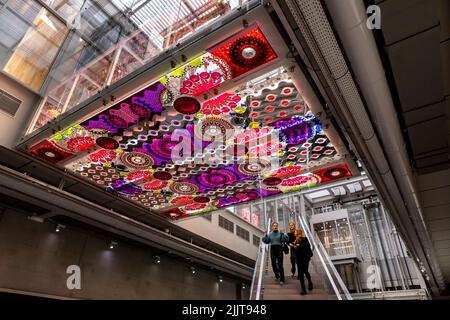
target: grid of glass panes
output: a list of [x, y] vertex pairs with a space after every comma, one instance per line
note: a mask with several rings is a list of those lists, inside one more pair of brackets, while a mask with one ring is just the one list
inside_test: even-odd
[[342, 219], [332, 220], [314, 224], [314, 229], [325, 248], [330, 256], [350, 255], [355, 253], [352, 237], [347, 217]]
[[[246, 1], [238, 0], [211, 1], [207, 0], [150, 0], [43, 0], [45, 8], [36, 0], [11, 0], [5, 5], [0, 7], [0, 68], [44, 96], [28, 132], [35, 130], [98, 93], [103, 89], [128, 75], [168, 49], [185, 40], [212, 22], [225, 15]], [[13, 67], [21, 64], [21, 68]]]

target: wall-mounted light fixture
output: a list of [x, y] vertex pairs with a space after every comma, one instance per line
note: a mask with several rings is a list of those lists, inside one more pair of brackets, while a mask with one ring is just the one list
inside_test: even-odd
[[113, 249], [116, 247], [117, 247], [118, 243], [115, 241], [111, 241], [110, 243], [110, 247], [108, 248]]

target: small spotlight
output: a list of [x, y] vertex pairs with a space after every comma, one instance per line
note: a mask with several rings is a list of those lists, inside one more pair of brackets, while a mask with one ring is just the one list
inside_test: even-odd
[[118, 243], [114, 241], [111, 241], [110, 243], [110, 247], [108, 248], [113, 249], [116, 247], [117, 247]]
[[57, 225], [55, 229], [55, 232], [59, 232], [66, 227], [64, 226], [66, 225], [58, 224]]
[[190, 267], [191, 273], [194, 274], [196, 273], [196, 271], [195, 267]]
[[155, 256], [156, 262], [158, 264], [161, 262], [160, 257], [161, 256]]
[[223, 281], [223, 277], [219, 275], [218, 278], [219, 282], [222, 283]]
[[244, 283], [242, 285], [242, 289], [245, 289], [246, 287]]

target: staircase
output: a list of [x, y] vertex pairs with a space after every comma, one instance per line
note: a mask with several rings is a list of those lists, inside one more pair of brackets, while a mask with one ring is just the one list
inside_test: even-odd
[[[312, 234], [308, 226], [301, 215], [296, 214], [294, 210], [292, 212], [298, 220], [300, 228], [305, 232], [309, 240], [313, 250], [313, 256], [309, 265], [309, 271], [313, 284], [313, 291], [307, 291], [307, 295], [300, 295], [300, 283], [296, 275], [291, 277], [291, 267], [289, 255], [283, 255], [283, 262], [285, 277], [285, 283], [282, 285], [276, 280], [271, 267], [270, 256], [267, 245], [260, 243], [258, 254], [255, 266], [250, 294], [250, 300], [345, 300], [353, 300], [340, 276], [329, 257], [327, 252], [318, 238]], [[269, 217], [267, 226], [271, 225], [271, 217]], [[307, 287], [307, 281], [305, 278], [305, 283]], [[269, 232], [269, 226], [267, 232]]]
[[[325, 289], [325, 285], [323, 277], [316, 270], [317, 263], [316, 259], [312, 259], [309, 266], [309, 270], [314, 287], [312, 291], [307, 291], [307, 295], [300, 295], [301, 286], [299, 281], [297, 278], [297, 270], [294, 278], [291, 277], [291, 263], [290, 263], [289, 255], [284, 255], [283, 260], [285, 275], [285, 283], [282, 285], [279, 284], [279, 280], [276, 280], [271, 267], [270, 257], [266, 256], [266, 260], [264, 265], [263, 284], [262, 292], [261, 296], [263, 300], [326, 300], [335, 299], [336, 297], [328, 293]], [[307, 280], [305, 277], [305, 285], [308, 286]]]

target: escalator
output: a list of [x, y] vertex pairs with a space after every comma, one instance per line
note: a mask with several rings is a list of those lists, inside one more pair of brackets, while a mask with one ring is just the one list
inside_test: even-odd
[[[312, 291], [308, 291], [306, 295], [300, 295], [300, 284], [297, 275], [291, 278], [291, 270], [290, 260], [288, 255], [284, 255], [283, 260], [285, 275], [285, 282], [282, 286], [275, 278], [271, 267], [270, 258], [269, 246], [261, 242], [255, 267], [250, 295], [250, 300], [353, 300], [348, 290], [333, 264], [322, 244], [315, 234], [312, 234], [310, 229], [302, 217], [294, 212], [293, 213], [298, 221], [298, 225], [305, 233], [311, 244], [313, 251], [313, 256], [309, 266], [309, 270], [314, 287]], [[269, 217], [268, 224], [268, 231], [271, 224], [271, 220]]]

